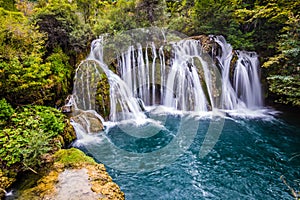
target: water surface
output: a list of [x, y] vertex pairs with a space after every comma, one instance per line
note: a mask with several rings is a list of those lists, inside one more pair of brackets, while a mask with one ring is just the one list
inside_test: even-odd
[[[203, 158], [199, 158], [199, 151], [206, 135], [210, 123], [214, 120], [209, 117], [201, 117], [191, 116], [187, 119], [199, 124], [196, 135], [187, 150], [172, 163], [164, 164], [164, 158], [157, 163], [158, 169], [144, 171], [132, 173], [107, 166], [109, 173], [113, 179], [121, 188], [128, 200], [145, 199], [249, 199], [292, 199], [291, 192], [279, 177], [284, 176], [288, 183], [295, 189], [299, 189], [297, 182], [300, 178], [300, 153], [300, 126], [294, 121], [293, 125], [280, 116], [273, 116], [266, 114], [265, 116], [253, 117], [237, 116], [231, 117], [227, 115], [220, 135], [213, 149]], [[148, 126], [135, 126], [130, 123], [110, 127], [105, 134], [109, 141], [119, 148], [129, 152], [133, 152], [141, 154], [157, 151], [165, 147], [178, 136], [178, 131], [182, 121], [189, 114], [157, 114], [153, 114], [149, 116], [156, 120], [163, 118], [163, 127], [159, 132], [151, 122]], [[102, 153], [96, 154], [97, 150], [101, 144], [101, 140], [95, 145], [87, 144], [88, 152], [100, 162]], [[154, 135], [147, 138], [135, 137], [129, 134], [130, 130], [134, 133], [145, 131], [156, 131]], [[127, 164], [126, 160], [124, 162], [112, 153], [112, 158], [119, 166]]]

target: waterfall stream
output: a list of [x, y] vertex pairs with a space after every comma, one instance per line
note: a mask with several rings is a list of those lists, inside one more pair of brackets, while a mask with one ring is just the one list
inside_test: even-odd
[[[299, 162], [295, 159], [291, 162], [289, 156], [299, 151], [299, 130], [276, 119], [274, 110], [264, 108], [260, 78], [258, 55], [253, 52], [234, 50], [223, 36], [210, 36], [210, 48], [199, 40], [181, 37], [171, 40], [168, 32], [156, 31], [164, 36], [154, 35], [150, 30], [145, 37], [134, 31], [109, 43], [108, 38], [102, 37], [92, 42], [90, 55], [79, 64], [75, 74], [73, 94], [68, 105], [74, 105], [74, 110], [88, 115], [78, 117], [71, 122], [79, 138], [74, 145], [82, 149], [98, 161], [106, 165], [109, 172], [124, 191], [127, 199], [216, 199], [220, 198], [231, 199], [237, 198], [244, 199], [283, 199], [289, 196], [279, 179], [283, 174], [291, 175], [290, 179], [299, 176]], [[95, 127], [88, 127], [99, 119], [102, 123], [100, 130]], [[142, 39], [126, 41], [130, 35]], [[77, 123], [83, 121], [84, 125]]]
[[[216, 54], [215, 60], [204, 51], [200, 40], [184, 39], [174, 42], [168, 42], [160, 43], [150, 42], [131, 44], [123, 51], [115, 55], [117, 60], [116, 73], [109, 69], [108, 64], [104, 62], [105, 50], [104, 52], [105, 41], [104, 36], [98, 39], [93, 41], [91, 47], [91, 52], [88, 58], [79, 65], [76, 71], [73, 95], [75, 100], [76, 108], [84, 110], [96, 110], [98, 83], [103, 79], [101, 74], [105, 74], [108, 79], [110, 87], [110, 108], [109, 121], [115, 121], [145, 118], [140, 105], [151, 106], [164, 106], [182, 111], [205, 112], [215, 109], [233, 110], [240, 109], [247, 109], [254, 110], [263, 107], [260, 82], [259, 78], [258, 57], [254, 52], [236, 51], [234, 52], [231, 45], [227, 43], [223, 36], [214, 36], [210, 38], [219, 46], [218, 52], [211, 52], [213, 56]], [[232, 62], [235, 53], [237, 57], [236, 63]]]

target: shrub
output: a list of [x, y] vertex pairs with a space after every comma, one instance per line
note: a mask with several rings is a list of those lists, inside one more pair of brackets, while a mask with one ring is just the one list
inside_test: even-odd
[[54, 150], [58, 149], [61, 145], [58, 136], [63, 133], [65, 125], [64, 120], [64, 115], [57, 110], [53, 108], [41, 106], [27, 106], [22, 108], [19, 112], [11, 117], [11, 123], [7, 127], [0, 131], [0, 146], [3, 146], [0, 150], [0, 165], [4, 168], [21, 165], [23, 169], [30, 168], [34, 168], [42, 163], [41, 160], [41, 156]]
[[11, 116], [14, 112], [14, 110], [10, 104], [5, 100], [7, 99], [1, 99], [0, 102], [0, 128], [5, 125]]

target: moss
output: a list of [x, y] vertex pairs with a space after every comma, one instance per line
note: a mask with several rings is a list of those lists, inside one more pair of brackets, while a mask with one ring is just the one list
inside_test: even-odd
[[[120, 189], [112, 180], [112, 179], [108, 174], [103, 164], [98, 164], [90, 157], [89, 157], [79, 150], [74, 148], [69, 149], [59, 150], [54, 155], [54, 163], [46, 169], [47, 173], [42, 176], [36, 183], [34, 187], [30, 188], [20, 191], [20, 196], [17, 198], [22, 200], [47, 199], [56, 199], [60, 189], [60, 185], [58, 188], [59, 178], [65, 170], [73, 171], [79, 169], [86, 169], [88, 174], [88, 179], [83, 181], [88, 181], [90, 184], [90, 188], [91, 192], [95, 192], [99, 197], [99, 199], [125, 199], [124, 193]], [[86, 196], [85, 192], [82, 197]], [[43, 171], [43, 169], [39, 170]]]
[[110, 87], [109, 82], [107, 77], [103, 72], [101, 75], [101, 79], [98, 84], [97, 87], [96, 101], [98, 106], [97, 106], [96, 110], [100, 115], [106, 119], [108, 119], [110, 112]]
[[57, 164], [61, 164], [65, 166], [71, 167], [71, 166], [73, 167], [84, 164], [96, 164], [96, 163], [93, 158], [87, 156], [81, 151], [75, 148], [70, 148], [72, 149], [64, 149], [57, 151], [54, 155], [54, 159]]
[[63, 146], [65, 146], [65, 147], [72, 143], [76, 138], [76, 133], [73, 127], [70, 123], [70, 120], [69, 119], [65, 119], [65, 127], [63, 133], [61, 135], [63, 138], [63, 144], [64, 142]]

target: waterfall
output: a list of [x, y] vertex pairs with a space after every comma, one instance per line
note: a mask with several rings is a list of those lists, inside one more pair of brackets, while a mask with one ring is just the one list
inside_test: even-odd
[[[195, 64], [195, 59], [199, 59], [204, 70], [207, 70], [204, 61], [201, 57], [202, 50], [199, 41], [191, 40], [182, 40], [181, 42], [173, 44], [174, 52], [174, 57], [171, 62], [172, 62], [170, 71], [168, 75], [166, 86], [166, 92], [164, 102], [165, 106], [173, 107], [180, 110], [189, 111], [207, 111], [207, 98], [204, 93], [197, 67]], [[206, 82], [210, 82], [210, 80], [202, 80]]]
[[[151, 106], [161, 105], [184, 111], [204, 112], [216, 109], [233, 110], [242, 108], [255, 109], [262, 107], [263, 104], [259, 77], [258, 58], [257, 54], [253, 52], [237, 51], [234, 52], [230, 44], [228, 44], [223, 36], [213, 36], [212, 39], [220, 48], [213, 49], [212, 55], [216, 54], [217, 66], [211, 57], [203, 50], [201, 42], [197, 40], [187, 39], [180, 40], [176, 42], [167, 42], [166, 36], [164, 36], [164, 42], [160, 43], [152, 41], [145, 41], [142, 43], [130, 44], [126, 48], [122, 47], [121, 52], [115, 53], [117, 64], [118, 75], [109, 69], [103, 58], [105, 51], [102, 49], [105, 43], [103, 37], [93, 41], [91, 47], [91, 52], [87, 59], [78, 66], [75, 77], [73, 96], [76, 103], [76, 108], [84, 110], [95, 110], [97, 102], [97, 85], [102, 79], [104, 74], [107, 78], [109, 83], [110, 101], [110, 111], [109, 120], [114, 121], [118, 121], [126, 119], [136, 119], [145, 118], [140, 105]], [[237, 61], [233, 64], [233, 56], [237, 56]]]
[[218, 56], [216, 57], [219, 62], [220, 68], [221, 68], [222, 80], [221, 79], [222, 83], [221, 104], [221, 108], [230, 110], [235, 109], [236, 109], [238, 101], [238, 99], [230, 81], [230, 70], [231, 62], [233, 54], [233, 50], [230, 44], [228, 44], [223, 36], [214, 36], [214, 41], [220, 45], [221, 49], [220, 55], [216, 55]]
[[259, 76], [259, 63], [257, 54], [254, 52], [239, 51], [235, 51], [238, 57], [237, 62], [236, 60], [233, 76], [233, 84], [231, 84], [230, 77], [231, 62], [233, 55], [233, 50], [230, 44], [228, 44], [223, 36], [214, 36], [214, 41], [220, 45], [221, 49], [221, 53], [216, 57], [220, 65], [222, 77], [222, 93], [221, 97], [222, 101], [222, 108], [230, 110], [240, 108], [242, 107], [250, 109], [254, 109], [259, 108], [263, 106], [261, 86]]
[[[210, 74], [208, 65], [202, 57], [202, 49], [199, 41], [191, 40], [183, 40], [179, 42], [171, 45], [173, 52], [173, 58], [169, 58], [170, 62], [169, 66], [166, 65], [164, 46], [161, 46], [157, 48], [153, 42], [149, 44], [143, 49], [141, 45], [137, 43], [137, 47], [130, 46], [127, 51], [122, 54], [119, 63], [121, 71], [121, 77], [130, 89], [135, 97], [142, 99], [146, 105], [162, 105], [185, 111], [207, 111], [208, 102], [212, 102], [212, 98]], [[204, 94], [204, 90], [202, 86], [201, 81], [206, 83], [208, 87], [204, 89], [208, 92], [208, 97]], [[205, 76], [200, 81], [199, 71], [204, 71]]]
[[254, 52], [236, 51], [238, 58], [234, 72], [234, 88], [236, 93], [241, 100], [245, 103], [247, 108], [253, 108], [253, 109], [257, 108], [262, 107], [263, 103], [262, 102], [262, 94], [260, 82], [259, 78], [258, 67], [259, 64], [257, 54]]
[[94, 41], [91, 46], [91, 52], [87, 59], [81, 63], [78, 67], [76, 71], [74, 85], [73, 93], [73, 97], [75, 101], [75, 105], [76, 109], [87, 110], [95, 110], [97, 89], [98, 82], [101, 81], [101, 74], [105, 74], [108, 80], [110, 87], [109, 91], [110, 93], [110, 114], [109, 119], [112, 121], [117, 121], [129, 119], [142, 119], [146, 116], [142, 113], [137, 99], [133, 97], [131, 92], [128, 87], [122, 79], [108, 68], [106, 64], [103, 63], [103, 51], [102, 47], [103, 43], [103, 37]]

